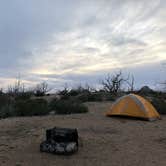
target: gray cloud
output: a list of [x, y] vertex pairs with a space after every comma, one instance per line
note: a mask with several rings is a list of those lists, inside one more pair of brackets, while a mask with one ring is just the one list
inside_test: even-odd
[[113, 38], [111, 41], [113, 45], [118, 46], [124, 45], [127, 44], [137, 45], [142, 46], [146, 46], [146, 43], [142, 41], [141, 41], [138, 39], [130, 38], [126, 38], [122, 36], [118, 36], [120, 37]]
[[[166, 24], [165, 20], [166, 14], [165, 10], [166, 6], [165, 0], [156, 0], [148, 1], [142, 0], [138, 1], [130, 0], [90, 0], [80, 1], [72, 0], [66, 1], [64, 0], [60, 1], [56, 0], [54, 1], [48, 0], [24, 1], [17, 0], [11, 1], [8, 0], [0, 2], [0, 79], [2, 84], [6, 84], [20, 73], [24, 80], [30, 83], [34, 83], [46, 80], [52, 83], [58, 82], [57, 87], [67, 81], [71, 83], [76, 82], [84, 82], [87, 80], [95, 83], [90, 78], [96, 80], [98, 75], [112, 71], [118, 68], [128, 68], [138, 74], [140, 68], [145, 70], [139, 72], [144, 75], [137, 78], [144, 80], [148, 74], [149, 64], [157, 64], [166, 60], [165, 54], [166, 48], [165, 44]], [[147, 78], [152, 80], [157, 78], [154, 72], [154, 74]], [[157, 75], [160, 75], [160, 70], [156, 68]], [[138, 67], [137, 72], [133, 67]]]

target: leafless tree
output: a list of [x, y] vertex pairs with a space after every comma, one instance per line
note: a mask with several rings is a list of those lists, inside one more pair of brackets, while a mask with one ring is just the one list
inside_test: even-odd
[[60, 95], [67, 95], [69, 91], [69, 89], [67, 83], [65, 83], [63, 87], [64, 88], [57, 93]]
[[125, 80], [128, 85], [129, 86], [128, 91], [133, 92], [134, 91], [134, 87], [135, 81], [134, 75], [131, 75], [129, 74], [127, 79]]
[[18, 78], [18, 80], [17, 78], [14, 84], [15, 85], [9, 85], [8, 88], [7, 92], [8, 94], [17, 95], [21, 93], [24, 93], [25, 91], [25, 86], [23, 82], [22, 82], [20, 78]]
[[35, 89], [34, 90], [34, 91], [37, 97], [38, 96], [43, 96], [44, 95], [51, 90], [48, 86], [48, 85], [45, 81], [41, 83], [36, 85]]
[[96, 89], [88, 84], [87, 82], [85, 85], [85, 88], [83, 88], [89, 92], [96, 92]]
[[127, 80], [123, 78], [122, 73], [120, 70], [118, 73], [116, 73], [113, 75], [108, 74], [106, 78], [103, 80], [102, 81], [103, 89], [108, 92], [116, 94], [121, 90], [122, 84], [125, 80], [126, 81]]
[[0, 94], [3, 94], [3, 88], [0, 88]]

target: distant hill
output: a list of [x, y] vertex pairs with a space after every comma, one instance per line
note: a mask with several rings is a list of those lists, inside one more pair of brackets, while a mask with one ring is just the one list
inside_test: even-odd
[[143, 94], [147, 93], [151, 93], [154, 92], [151, 88], [147, 86], [143, 86], [139, 91], [139, 93], [145, 93]]

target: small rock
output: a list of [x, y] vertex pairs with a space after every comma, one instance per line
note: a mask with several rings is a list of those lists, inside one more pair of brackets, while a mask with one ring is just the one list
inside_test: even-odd
[[66, 152], [68, 152], [69, 153], [77, 150], [77, 146], [75, 142], [67, 144], [66, 148]]
[[20, 163], [16, 163], [16, 165], [14, 166], [21, 166], [21, 164]]
[[49, 115], [55, 115], [55, 111], [51, 111], [50, 113], [49, 111]]

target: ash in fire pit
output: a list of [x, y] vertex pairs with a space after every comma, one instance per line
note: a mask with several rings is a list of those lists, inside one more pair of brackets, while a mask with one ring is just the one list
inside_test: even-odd
[[51, 129], [46, 130], [46, 140], [40, 144], [40, 150], [41, 152], [45, 152], [57, 154], [71, 154], [77, 151], [78, 149], [78, 134], [77, 129], [73, 129], [63, 128], [56, 127]]

